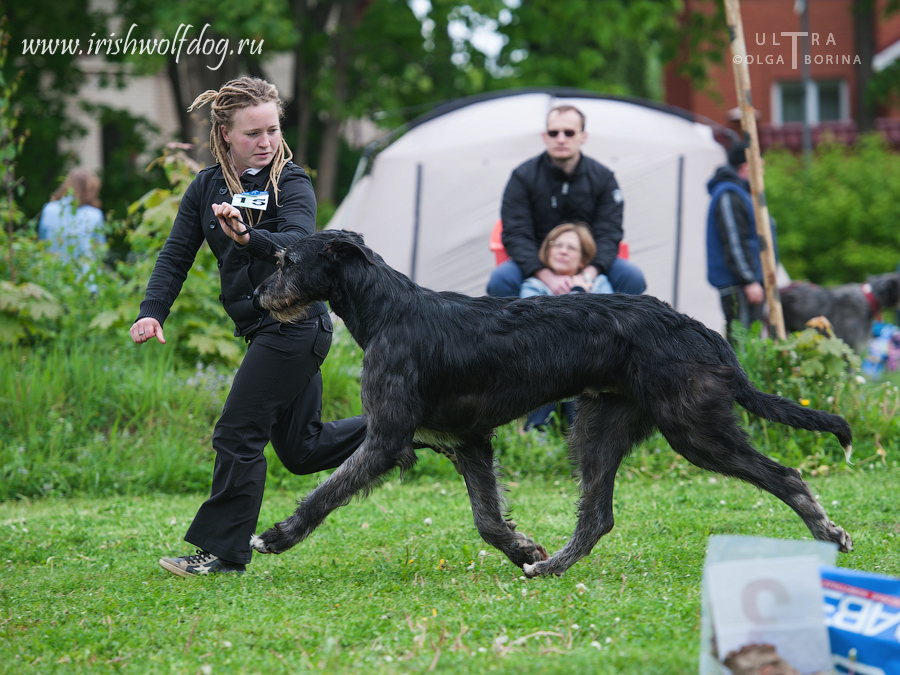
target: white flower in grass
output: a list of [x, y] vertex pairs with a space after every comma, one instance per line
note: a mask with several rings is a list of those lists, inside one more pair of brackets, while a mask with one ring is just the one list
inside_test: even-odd
[[577, 592], [580, 594], [584, 593], [587, 589], [586, 585], [583, 583], [577, 583], [575, 587]]
[[431, 526], [433, 522], [431, 518], [429, 517], [424, 519], [424, 524], [427, 526]]

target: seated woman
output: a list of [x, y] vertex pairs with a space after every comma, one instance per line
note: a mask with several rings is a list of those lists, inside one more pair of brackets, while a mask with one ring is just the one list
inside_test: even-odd
[[[571, 284], [568, 293], [588, 292], [595, 293], [612, 293], [613, 289], [606, 275], [598, 275], [592, 278], [582, 271], [589, 265], [596, 252], [596, 244], [588, 227], [582, 223], [564, 223], [551, 230], [539, 249], [539, 258], [546, 267], [557, 274], [571, 277]], [[525, 429], [547, 427], [550, 416], [558, 410], [558, 404], [554, 401], [528, 414]], [[539, 295], [552, 295], [550, 288], [536, 277], [530, 277], [523, 282], [520, 291], [520, 298]], [[565, 400], [562, 404], [562, 409], [570, 424], [573, 420], [574, 408], [573, 403]]]
[[[549, 232], [539, 251], [539, 257], [544, 266], [557, 274], [571, 277], [571, 285], [568, 292], [612, 293], [613, 289], [607, 277], [603, 274], [592, 277], [582, 271], [589, 265], [596, 253], [596, 245], [590, 230], [583, 222], [561, 224]], [[519, 297], [528, 297], [538, 295], [552, 295], [550, 288], [536, 277], [529, 277], [522, 284]]]

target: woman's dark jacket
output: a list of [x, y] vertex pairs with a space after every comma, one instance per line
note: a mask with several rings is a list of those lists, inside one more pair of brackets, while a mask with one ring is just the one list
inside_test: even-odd
[[[264, 212], [247, 208], [241, 209], [244, 223], [255, 222], [247, 246], [241, 246], [225, 234], [212, 211], [213, 203], [232, 202], [220, 165], [208, 167], [200, 172], [185, 192], [171, 232], [156, 262], [138, 318], [154, 318], [162, 325], [167, 317], [200, 247], [205, 240], [217, 259], [221, 284], [220, 302], [235, 324], [235, 336], [252, 336], [261, 328], [276, 322], [267, 312], [254, 305], [253, 294], [256, 287], [276, 270], [276, 252], [315, 231], [316, 202], [310, 179], [304, 170], [291, 162], [284, 167], [280, 177], [277, 205], [271, 184], [267, 187], [271, 164], [255, 175], [245, 174], [240, 179], [245, 191], [269, 191], [268, 205]], [[307, 310], [309, 318], [327, 312], [324, 303], [316, 303]]]

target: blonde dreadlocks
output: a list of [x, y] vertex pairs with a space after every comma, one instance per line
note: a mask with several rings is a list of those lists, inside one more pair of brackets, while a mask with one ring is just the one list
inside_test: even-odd
[[[227, 153], [229, 148], [222, 134], [222, 129], [231, 130], [233, 126], [233, 115], [237, 110], [274, 101], [277, 103], [279, 120], [284, 118], [284, 105], [274, 85], [259, 78], [242, 77], [228, 82], [218, 90], [207, 90], [196, 98], [188, 109], [188, 113], [207, 103], [211, 103], [211, 115], [210, 147], [214, 160], [220, 164], [229, 190], [232, 195], [244, 191], [234, 166]], [[278, 203], [278, 184], [283, 167], [292, 159], [292, 152], [282, 137], [273, 157], [269, 180], [273, 188], [276, 206]]]

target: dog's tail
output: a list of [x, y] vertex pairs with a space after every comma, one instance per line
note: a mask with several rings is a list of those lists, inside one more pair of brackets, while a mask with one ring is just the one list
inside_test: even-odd
[[750, 412], [760, 417], [796, 428], [814, 431], [829, 432], [835, 435], [841, 444], [847, 461], [849, 464], [852, 452], [852, 432], [849, 424], [843, 417], [823, 411], [805, 407], [792, 400], [759, 391], [746, 377], [739, 383], [735, 399], [741, 405]]

